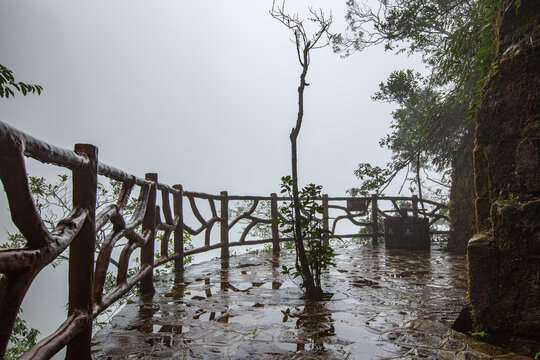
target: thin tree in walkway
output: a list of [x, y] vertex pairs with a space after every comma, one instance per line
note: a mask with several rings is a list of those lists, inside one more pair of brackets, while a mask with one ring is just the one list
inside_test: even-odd
[[304, 104], [304, 90], [309, 85], [306, 81], [306, 77], [310, 63], [310, 51], [314, 49], [325, 47], [329, 44], [330, 36], [328, 31], [332, 21], [332, 15], [326, 17], [322, 10], [316, 11], [310, 8], [310, 16], [307, 20], [315, 25], [317, 29], [310, 37], [304, 26], [304, 20], [300, 20], [297, 14], [292, 15], [285, 13], [285, 1], [281, 6], [276, 5], [274, 0], [270, 14], [294, 33], [294, 41], [296, 46], [297, 56], [302, 69], [300, 77], [300, 84], [298, 88], [298, 112], [296, 122], [290, 134], [291, 148], [293, 208], [294, 208], [294, 236], [296, 247], [297, 256], [300, 263], [300, 268], [302, 276], [304, 289], [308, 298], [316, 300], [322, 299], [323, 293], [321, 286], [315, 283], [313, 274], [311, 273], [304, 245], [302, 233], [302, 218], [298, 184], [297, 157], [297, 140], [302, 124], [304, 112], [303, 108]]

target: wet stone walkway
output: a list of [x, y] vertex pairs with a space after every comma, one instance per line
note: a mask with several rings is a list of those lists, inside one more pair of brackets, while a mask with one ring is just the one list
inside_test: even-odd
[[453, 256], [435, 247], [429, 252], [386, 250], [381, 245], [337, 249], [335, 261], [337, 266], [324, 275], [325, 290], [334, 294], [328, 301], [314, 302], [301, 299], [301, 291], [287, 276], [281, 274], [281, 264], [291, 266], [294, 260], [293, 254], [284, 250], [278, 259], [269, 253], [236, 255], [223, 267], [219, 260], [189, 266], [184, 273], [161, 275], [155, 279], [156, 294], [148, 298], [133, 298], [94, 339], [93, 359], [464, 359], [525, 359], [452, 330], [450, 326], [457, 316], [466, 296], [466, 265], [464, 256]]

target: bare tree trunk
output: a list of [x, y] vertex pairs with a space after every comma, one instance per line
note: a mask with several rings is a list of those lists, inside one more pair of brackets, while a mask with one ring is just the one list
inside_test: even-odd
[[291, 150], [293, 189], [293, 200], [295, 219], [295, 242], [297, 253], [301, 268], [307, 297], [314, 300], [321, 300], [323, 294], [321, 288], [315, 286], [313, 275], [310, 270], [305, 251], [301, 228], [301, 218], [300, 203], [298, 185], [297, 158], [297, 140], [301, 126], [303, 117], [303, 98], [304, 90], [307, 85], [305, 80], [309, 64], [309, 46], [304, 48], [303, 57], [302, 73], [300, 79], [300, 84], [298, 88], [298, 112], [296, 125], [292, 130], [290, 135], [291, 145]]
[[307, 257], [304, 246], [302, 234], [301, 208], [298, 185], [297, 156], [297, 140], [302, 123], [303, 115], [303, 96], [305, 87], [310, 85], [306, 83], [306, 76], [309, 65], [309, 53], [311, 49], [324, 47], [329, 44], [329, 38], [325, 44], [317, 46], [316, 45], [323, 35], [328, 33], [328, 29], [332, 22], [332, 17], [325, 18], [324, 14], [321, 9], [319, 12], [309, 9], [312, 16], [309, 20], [317, 23], [321, 27], [309, 40], [302, 22], [297, 15], [289, 15], [284, 12], [284, 1], [282, 6], [276, 6], [274, 1], [270, 13], [274, 18], [278, 20], [289, 29], [294, 32], [297, 54], [299, 62], [302, 67], [302, 72], [300, 78], [300, 84], [298, 88], [298, 110], [297, 121], [291, 132], [290, 136], [292, 153], [291, 154], [292, 169], [294, 220], [294, 234], [297, 259], [300, 263], [300, 270], [302, 274], [303, 284], [307, 297], [313, 300], [321, 300], [323, 295], [322, 289], [318, 280], [316, 285]]

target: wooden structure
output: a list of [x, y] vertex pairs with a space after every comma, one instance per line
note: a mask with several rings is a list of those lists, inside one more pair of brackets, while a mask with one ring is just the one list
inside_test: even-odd
[[412, 200], [411, 217], [408, 210], [402, 208], [398, 216], [385, 217], [384, 222], [384, 232], [385, 248], [391, 248], [418, 250], [430, 250], [430, 238], [429, 234], [430, 222], [428, 217], [419, 217], [419, 213], [418, 204], [419, 200], [414, 194]]
[[384, 219], [384, 235], [385, 247], [388, 249], [430, 250], [429, 224], [429, 218], [403, 217], [399, 217], [390, 217]]
[[[67, 318], [58, 330], [41, 341], [23, 355], [21, 359], [48, 359], [67, 345], [67, 359], [91, 359], [90, 349], [93, 320], [137, 284], [142, 294], [153, 292], [153, 268], [173, 261], [175, 271], [182, 271], [184, 257], [214, 249], [221, 249], [221, 259], [228, 260], [230, 247], [271, 243], [275, 255], [279, 254], [280, 242], [293, 239], [281, 237], [275, 221], [280, 217], [279, 204], [291, 200], [274, 194], [267, 196], [242, 196], [230, 195], [226, 192], [216, 195], [185, 191], [180, 184], [170, 186], [159, 182], [157, 173], [148, 173], [143, 179], [98, 161], [98, 148], [87, 144], [76, 144], [73, 151], [56, 147], [36, 139], [0, 121], [0, 175], [9, 204], [12, 220], [27, 241], [25, 248], [0, 250], [0, 359], [4, 356], [19, 308], [26, 293], [36, 275], [69, 247], [69, 301]], [[414, 198], [372, 196], [367, 198], [331, 197], [324, 195], [320, 200], [324, 206], [323, 224], [336, 237], [346, 238], [369, 237], [375, 244], [381, 234], [379, 227], [379, 215], [389, 217], [389, 213], [403, 211], [397, 202], [412, 203], [418, 213], [430, 218], [430, 225], [446, 216], [439, 213], [446, 205]], [[46, 227], [35, 205], [29, 186], [25, 157], [67, 168], [72, 172], [72, 212], [52, 229]], [[96, 211], [98, 175], [121, 182], [122, 186], [116, 202]], [[337, 226], [343, 220], [372, 230], [365, 233], [337, 234]], [[271, 227], [271, 238], [250, 240], [247, 233], [260, 223]], [[229, 218], [229, 202], [251, 200], [251, 208], [234, 218]], [[205, 234], [203, 245], [190, 249], [184, 249], [184, 231], [194, 236]], [[112, 262], [117, 265], [116, 286], [108, 292], [104, 291], [106, 277]], [[138, 188], [138, 201], [130, 219], [124, 217], [131, 193]], [[128, 274], [131, 256], [137, 248], [141, 251], [139, 270], [133, 274]], [[254, 215], [261, 202], [270, 202], [269, 216], [265, 218]], [[242, 222], [247, 223], [238, 240], [232, 239], [230, 232]], [[108, 231], [96, 254], [96, 232], [107, 228]], [[210, 217], [204, 217], [197, 204], [206, 201], [210, 210]], [[185, 222], [188, 208], [199, 224], [193, 227]], [[212, 230], [216, 224], [220, 226], [219, 241], [212, 243]], [[388, 210], [381, 210], [380, 203], [386, 201], [394, 206]], [[113, 259], [114, 248], [122, 246], [117, 259]], [[169, 239], [173, 242], [174, 251], [168, 252]], [[371, 210], [371, 221], [361, 219], [366, 217]], [[418, 210], [418, 202], [422, 203], [422, 210]], [[336, 211], [343, 214], [333, 216]], [[440, 230], [431, 233], [445, 233]]]

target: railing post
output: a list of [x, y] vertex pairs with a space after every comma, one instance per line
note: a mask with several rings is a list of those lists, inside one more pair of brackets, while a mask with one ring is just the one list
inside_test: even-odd
[[379, 230], [378, 217], [378, 209], [377, 198], [378, 200], [377, 194], [373, 194], [371, 198], [372, 204], [372, 244], [375, 245], [378, 243]]
[[[154, 262], [154, 250], [155, 228], [156, 192], [156, 184], [158, 180], [158, 175], [155, 173], [147, 173], [144, 178], [151, 182], [146, 210], [142, 224], [142, 230], [143, 236], [149, 235], [148, 242], [141, 249], [141, 268], [146, 265], [153, 267]], [[152, 270], [140, 280], [140, 290], [141, 294], [145, 295], [154, 293], [153, 274], [153, 268]]]
[[412, 205], [413, 217], [416, 218], [418, 217], [418, 199], [417, 195], [412, 195]]
[[323, 194], [322, 198], [323, 212], [323, 228], [324, 232], [323, 239], [323, 245], [325, 246], [329, 246], [329, 215], [328, 200], [328, 196], [327, 194]]
[[228, 213], [228, 195], [227, 191], [221, 191], [221, 206], [220, 210], [221, 224], [220, 228], [221, 232], [221, 260], [229, 260], [229, 231], [228, 220], [229, 222]]
[[95, 240], [96, 236], [95, 225], [95, 217], [97, 182], [98, 149], [94, 146], [89, 144], [76, 144], [74, 149], [77, 154], [87, 157], [90, 161], [89, 166], [80, 167], [73, 170], [73, 209], [83, 208], [88, 210], [88, 215], [80, 231], [70, 245], [68, 282], [69, 286], [69, 295], [68, 316], [79, 313], [88, 314], [89, 318], [87, 326], [77, 335], [70, 342], [67, 346], [66, 359], [91, 359], [92, 318], [94, 262]]
[[174, 267], [175, 271], [184, 271], [184, 236], [183, 213], [183, 188], [181, 184], [177, 184], [172, 187], [177, 190], [178, 194], [173, 194], [173, 201], [174, 215], [175, 221], [178, 221], [178, 225], [176, 227], [174, 231], [174, 253], [180, 254], [180, 258], [174, 261]]
[[280, 252], [280, 246], [278, 222], [279, 216], [278, 212], [277, 195], [276, 193], [271, 193], [271, 215], [272, 223], [271, 227], [272, 231], [272, 239], [273, 255], [279, 256]]

